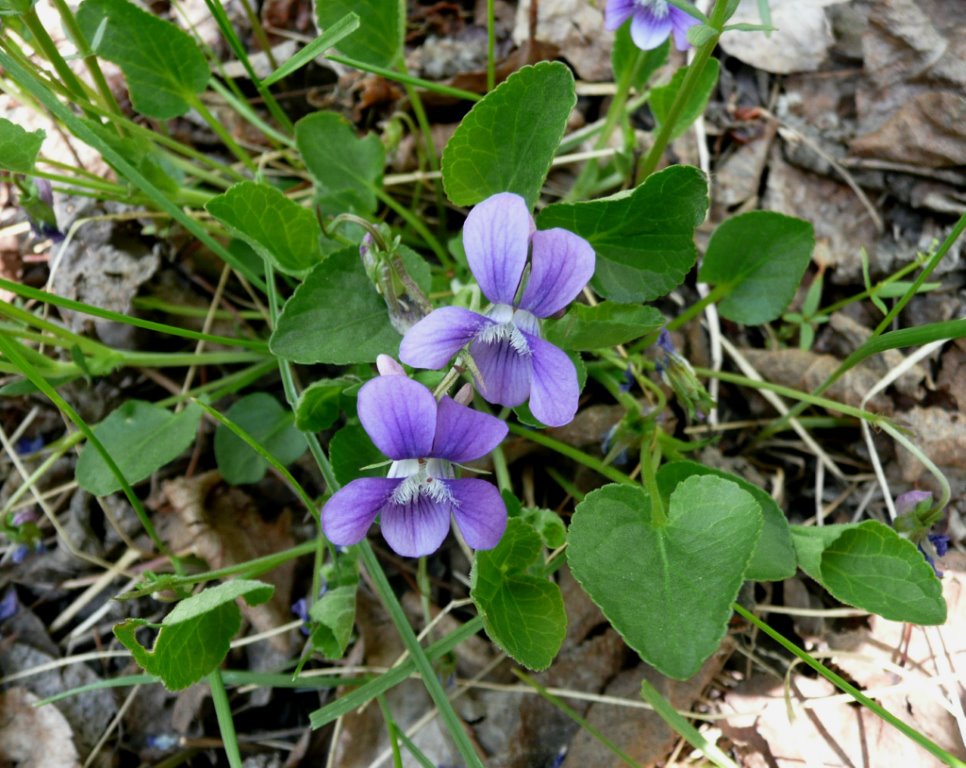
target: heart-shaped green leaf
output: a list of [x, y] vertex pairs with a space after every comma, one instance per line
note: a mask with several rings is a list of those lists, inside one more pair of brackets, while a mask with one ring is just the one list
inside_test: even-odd
[[[292, 412], [280, 404], [273, 396], [266, 393], [253, 393], [242, 398], [232, 405], [226, 413], [226, 417], [250, 436], [283, 465], [291, 464], [305, 452], [307, 446], [304, 436], [295, 426]], [[228, 428], [220, 424], [216, 429], [214, 442], [215, 456], [219, 470], [227, 483], [234, 485], [257, 482], [263, 478], [269, 466], [268, 462], [243, 440]]]
[[589, 241], [597, 253], [596, 270], [592, 285], [600, 295], [619, 302], [645, 302], [664, 296], [679, 285], [694, 265], [697, 253], [694, 243], [694, 229], [704, 220], [709, 203], [707, 181], [701, 170], [688, 166], [673, 166], [651, 176], [630, 193], [621, 193], [604, 199], [572, 204], [557, 204], [546, 207], [536, 219], [539, 229], [559, 227], [575, 232]]
[[538, 197], [552, 160], [566, 128], [567, 120], [576, 101], [574, 80], [570, 70], [560, 62], [542, 62], [536, 65], [523, 67], [478, 102], [464, 118], [447, 144], [442, 157], [442, 175], [446, 194], [454, 204], [464, 206], [473, 205], [496, 193], [511, 192], [521, 195], [532, 209]]
[[641, 657], [664, 674], [681, 680], [691, 677], [717, 648], [726, 631], [732, 603], [736, 597], [763, 526], [761, 511], [753, 496], [734, 483], [714, 476], [693, 476], [680, 483], [671, 495], [666, 524], [653, 525], [650, 496], [641, 487], [611, 484], [591, 493], [578, 505], [569, 529], [568, 561], [576, 579], [626, 641]]
[[[198, 406], [191, 404], [177, 414], [153, 404], [130, 399], [93, 428], [94, 433], [109, 453], [129, 483], [133, 485], [147, 478], [154, 472], [177, 457], [195, 441], [202, 411]], [[90, 493], [101, 496], [120, 490], [121, 485], [98, 451], [88, 444], [80, 454], [76, 468], [77, 483]]]
[[334, 112], [316, 112], [301, 119], [295, 124], [296, 146], [315, 182], [318, 202], [324, 213], [336, 215], [350, 211], [362, 215], [368, 215], [375, 211], [377, 204], [377, 190], [381, 188], [385, 156], [385, 151], [379, 137], [373, 133], [360, 138], [353, 127], [344, 117]]
[[39, 152], [45, 137], [45, 132], [40, 130], [29, 132], [18, 125], [4, 118], [0, 118], [0, 170], [28, 174], [32, 172]]
[[180, 690], [200, 680], [218, 667], [227, 655], [231, 638], [239, 631], [242, 616], [235, 600], [243, 596], [249, 605], [257, 605], [269, 601], [274, 591], [274, 586], [257, 581], [235, 580], [213, 587], [179, 602], [163, 621], [152, 650], [146, 649], [136, 638], [137, 629], [149, 625], [144, 619], [130, 619], [114, 627], [114, 633], [124, 646], [130, 650], [136, 662], [148, 673], [158, 676], [169, 690]]
[[[277, 189], [268, 185], [245, 181], [234, 185], [224, 193], [210, 200], [205, 206], [209, 213], [224, 224], [233, 235], [242, 238], [266, 261], [280, 271], [293, 275], [303, 275], [322, 262], [324, 255], [320, 244], [322, 235], [318, 220], [312, 211], [297, 204]], [[340, 246], [330, 243], [330, 250]]]
[[718, 304], [719, 313], [727, 319], [750, 325], [768, 322], [779, 317], [795, 295], [814, 248], [815, 238], [812, 225], [803, 220], [768, 211], [752, 211], [729, 219], [717, 227], [710, 240], [699, 273], [700, 279], [719, 288], [723, 287], [728, 291]]
[[606, 301], [594, 306], [575, 303], [562, 319], [544, 322], [544, 332], [547, 340], [565, 349], [574, 350], [593, 350], [629, 342], [661, 328], [665, 323], [663, 315], [654, 307], [636, 304], [623, 304]]
[[201, 51], [189, 35], [171, 23], [141, 9], [126, 0], [85, 0], [77, 11], [78, 26], [96, 54], [118, 65], [126, 76], [133, 106], [141, 114], [160, 119], [169, 119], [185, 114], [207, 84], [210, 76], [208, 65]]
[[922, 554], [912, 542], [902, 537], [893, 529], [877, 521], [869, 520], [859, 524], [836, 526], [810, 527], [796, 526], [792, 528], [795, 546], [803, 569], [824, 586], [838, 600], [880, 615], [887, 619], [926, 625], [942, 624], [946, 621], [947, 607], [942, 595], [942, 586]]
[[782, 510], [771, 496], [759, 487], [733, 474], [691, 461], [675, 461], [662, 466], [657, 473], [657, 481], [663, 497], [667, 499], [680, 482], [693, 475], [712, 475], [735, 483], [754, 497], [762, 511], [764, 522], [762, 533], [745, 575], [745, 579], [759, 581], [774, 581], [786, 579], [795, 574], [797, 561], [787, 520]]
[[392, 66], [402, 48], [405, 16], [401, 13], [406, 7], [397, 0], [320, 0], [314, 3], [318, 25], [324, 33], [330, 33], [335, 26], [343, 22], [346, 15], [352, 13], [358, 16], [360, 23], [359, 29], [338, 43], [338, 50], [350, 57], [369, 64], [382, 67]]
[[471, 575], [471, 595], [483, 619], [487, 635], [513, 658], [530, 669], [541, 670], [548, 667], [559, 650], [566, 632], [566, 615], [559, 587], [542, 575], [535, 575], [530, 572], [532, 568], [542, 569], [542, 543], [540, 535], [529, 525], [518, 518], [510, 518], [502, 539], [495, 549], [477, 552]]

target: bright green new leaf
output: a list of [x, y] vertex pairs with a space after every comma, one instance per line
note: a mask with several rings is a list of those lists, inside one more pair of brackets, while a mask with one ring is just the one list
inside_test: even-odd
[[315, 182], [318, 201], [324, 212], [336, 215], [349, 211], [365, 216], [374, 212], [377, 205], [376, 191], [381, 188], [385, 156], [384, 148], [377, 135], [371, 133], [360, 139], [351, 124], [342, 116], [334, 112], [316, 112], [298, 121], [295, 126], [297, 148]]
[[652, 521], [651, 500], [644, 488], [628, 485], [608, 485], [589, 494], [577, 507], [569, 528], [567, 557], [574, 576], [629, 645], [663, 674], [682, 680], [694, 675], [718, 646], [727, 629], [732, 603], [736, 598], [762, 529], [762, 513], [753, 496], [733, 482], [712, 476], [692, 476], [680, 483], [671, 495], [667, 522], [657, 527]]
[[152, 650], [146, 649], [136, 638], [137, 630], [150, 624], [142, 619], [130, 619], [113, 627], [114, 633], [123, 645], [130, 650], [136, 662], [147, 672], [160, 678], [167, 689], [173, 691], [180, 690], [194, 684], [219, 667], [228, 652], [231, 639], [240, 630], [241, 614], [235, 600], [242, 597], [252, 606], [268, 602], [274, 591], [274, 587], [259, 581], [235, 580], [215, 586], [179, 602], [163, 621]]
[[631, 78], [631, 86], [638, 91], [642, 91], [651, 77], [664, 63], [667, 59], [670, 47], [670, 38], [655, 49], [644, 51], [635, 45], [630, 35], [630, 24], [624, 24], [615, 33], [611, 59], [613, 72], [618, 83], [626, 75]]
[[45, 133], [42, 129], [30, 133], [18, 125], [4, 118], [0, 118], [0, 170], [28, 174], [33, 172], [34, 166], [42, 144], [45, 138]]
[[443, 183], [447, 195], [454, 204], [462, 206], [473, 205], [496, 193], [511, 192], [521, 195], [532, 209], [538, 197], [552, 160], [566, 128], [567, 120], [576, 101], [574, 80], [570, 70], [560, 62], [542, 62], [536, 65], [523, 67], [479, 101], [463, 119], [444, 150], [442, 160]]
[[342, 657], [350, 640], [355, 619], [357, 586], [340, 586], [328, 590], [318, 601], [313, 604], [309, 612], [309, 617], [317, 625], [312, 629], [311, 639], [312, 645], [321, 652], [325, 658], [334, 660]]
[[[93, 432], [109, 453], [129, 484], [133, 485], [147, 478], [156, 471], [176, 458], [194, 442], [201, 417], [201, 409], [192, 403], [177, 414], [151, 403], [129, 399], [93, 428]], [[102, 496], [121, 490], [121, 484], [93, 446], [87, 445], [81, 452], [76, 468], [77, 484], [94, 495]]]
[[688, 166], [673, 166], [652, 175], [632, 192], [620, 193], [609, 198], [573, 204], [554, 204], [544, 209], [537, 218], [538, 229], [561, 227], [579, 234], [590, 242], [597, 254], [597, 268], [592, 284], [597, 293], [616, 301], [630, 303], [650, 301], [663, 296], [681, 284], [695, 263], [697, 252], [694, 243], [694, 230], [704, 220], [709, 204], [707, 180], [701, 170]]
[[401, 335], [390, 324], [385, 301], [375, 290], [366, 275], [357, 248], [352, 247], [334, 254], [310, 273], [285, 304], [270, 340], [270, 350], [278, 356], [296, 363], [325, 363], [341, 365], [374, 361], [379, 354], [397, 354]]
[[386, 458], [373, 443], [363, 428], [353, 423], [340, 429], [331, 439], [329, 446], [332, 469], [340, 485], [345, 485], [355, 479], [362, 477], [385, 477], [389, 466]]
[[506, 531], [495, 549], [478, 551], [471, 573], [471, 597], [482, 617], [487, 635], [516, 661], [533, 670], [541, 670], [548, 667], [559, 650], [565, 636], [567, 621], [559, 586], [542, 575], [532, 575], [531, 569], [541, 570], [543, 546], [539, 534], [519, 518], [509, 518]]
[[126, 0], [84, 0], [77, 12], [77, 21], [81, 31], [96, 54], [118, 65], [126, 76], [133, 106], [141, 114], [160, 119], [179, 117], [189, 111], [198, 94], [206, 87], [210, 74], [204, 55], [189, 35], [173, 24], [141, 9]]
[[321, 247], [322, 232], [315, 214], [310, 210], [294, 202], [273, 186], [245, 181], [234, 185], [224, 193], [210, 200], [205, 206], [209, 213], [224, 224], [233, 235], [244, 240], [264, 259], [278, 270], [290, 275], [303, 275], [323, 261], [324, 257]]
[[730, 218], [717, 227], [710, 240], [699, 273], [699, 279], [717, 287], [724, 286], [728, 291], [718, 305], [719, 312], [727, 319], [748, 325], [761, 324], [778, 318], [792, 300], [799, 286], [815, 245], [814, 229], [809, 222], [769, 211], [753, 211]]
[[[292, 412], [283, 406], [272, 396], [266, 393], [253, 393], [240, 399], [229, 408], [225, 416], [250, 436], [283, 465], [291, 464], [303, 454], [307, 447], [304, 436], [295, 426]], [[216, 461], [220, 472], [225, 481], [232, 485], [255, 483], [263, 478], [269, 466], [267, 461], [227, 427], [219, 423], [215, 433], [214, 448]]]
[[761, 508], [764, 523], [761, 536], [744, 576], [747, 580], [764, 581], [776, 581], [788, 578], [795, 574], [797, 561], [788, 522], [782, 510], [771, 496], [759, 487], [736, 475], [692, 461], [675, 461], [662, 466], [657, 473], [657, 481], [663, 498], [668, 499], [680, 482], [693, 475], [711, 475], [733, 482], [753, 496]]
[[800, 526], [793, 527], [794, 540], [802, 568], [825, 587], [834, 597], [842, 602], [880, 615], [887, 619], [926, 625], [943, 624], [948, 613], [940, 582], [918, 548], [890, 527], [872, 519], [859, 524], [808, 528]]
[[563, 546], [566, 541], [566, 527], [560, 516], [553, 510], [535, 507], [527, 507], [522, 510], [519, 518], [537, 531], [546, 546], [553, 549]]
[[319, 28], [328, 34], [351, 12], [357, 14], [361, 22], [359, 30], [339, 43], [338, 49], [347, 56], [362, 62], [381, 67], [393, 66], [402, 49], [405, 18], [400, 13], [406, 6], [397, 0], [318, 0], [314, 4]]
[[339, 377], [332, 379], [323, 379], [315, 381], [301, 393], [295, 409], [295, 424], [302, 432], [318, 432], [329, 428], [335, 421], [339, 414], [341, 397], [346, 388], [359, 382], [355, 377]]
[[324, 32], [290, 58], [268, 77], [261, 81], [263, 85], [268, 86], [283, 79], [323, 54], [359, 28], [360, 24], [359, 16], [355, 13], [349, 13], [338, 21], [328, 26]]
[[[695, 120], [703, 114], [706, 108], [711, 94], [717, 82], [720, 66], [717, 59], [712, 58], [707, 61], [696, 84], [684, 106], [674, 123], [671, 133], [671, 139], [677, 138], [685, 133]], [[667, 85], [652, 89], [649, 103], [658, 125], [662, 127], [670, 118], [670, 114], [674, 101], [677, 97], [689, 68], [685, 67], [677, 70], [671, 80]]]
[[614, 346], [632, 341], [660, 329], [665, 323], [665, 318], [656, 308], [637, 304], [624, 304], [606, 301], [595, 306], [577, 303], [573, 304], [565, 316], [558, 320], [552, 320], [544, 322], [544, 331], [546, 339], [564, 349], [585, 351]]

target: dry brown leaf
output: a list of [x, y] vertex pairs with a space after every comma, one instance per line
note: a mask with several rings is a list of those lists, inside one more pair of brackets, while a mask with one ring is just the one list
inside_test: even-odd
[[[215, 470], [190, 478], [179, 478], [162, 483], [162, 493], [175, 514], [166, 521], [165, 532], [172, 549], [179, 552], [186, 550], [203, 559], [214, 569], [241, 563], [290, 548], [295, 544], [290, 531], [291, 515], [286, 509], [273, 521], [268, 522], [260, 515], [251, 498], [241, 489], [225, 485]], [[269, 631], [289, 621], [295, 563], [290, 561], [259, 577], [275, 586], [275, 592], [270, 602], [257, 606], [242, 605], [243, 612], [258, 631]], [[292, 635], [275, 635], [270, 642], [281, 652], [288, 652], [292, 646]]]
[[0, 693], [0, 763], [24, 766], [34, 766], [46, 768], [78, 768], [81, 764], [70, 726], [58, 709], [53, 704], [40, 707], [33, 706], [39, 699], [24, 688], [15, 687]]
[[[604, 32], [603, 4], [593, 4], [583, 0], [539, 0], [535, 39], [557, 46], [573, 66], [579, 78], [591, 81], [602, 81], [612, 78], [610, 61], [613, 36]], [[518, 6], [513, 38], [516, 45], [521, 45], [530, 38], [530, 0], [522, 0]]]

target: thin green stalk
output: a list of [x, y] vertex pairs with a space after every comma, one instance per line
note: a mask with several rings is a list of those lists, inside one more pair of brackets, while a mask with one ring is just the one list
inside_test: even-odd
[[208, 675], [208, 680], [224, 747], [230, 768], [243, 768], [243, 764], [233, 721], [231, 709], [220, 668], [216, 670]]
[[533, 689], [544, 699], [554, 707], [561, 711], [581, 728], [589, 734], [623, 763], [634, 768], [641, 768], [640, 764], [624, 752], [620, 747], [601, 732], [594, 724], [587, 720], [560, 698], [553, 694], [533, 678], [518, 669], [512, 669], [513, 673], [522, 681]]
[[0, 66], [23, 88], [48, 109], [72, 134], [98, 151], [118, 172], [150, 198], [159, 209], [168, 213], [218, 256], [246, 276], [252, 284], [264, 289], [261, 279], [257, 275], [253, 275], [239, 259], [208, 234], [204, 227], [174, 203], [137, 168], [133, 166], [82, 119], [77, 116], [54, 96], [31, 73], [5, 52], [0, 52]]
[[671, 139], [671, 135], [685, 106], [689, 101], [696, 84], [699, 80], [724, 28], [729, 3], [728, 0], [717, 0], [711, 13], [708, 24], [715, 32], [711, 38], [698, 49], [694, 58], [688, 69], [680, 89], [668, 113], [667, 118], [661, 125], [653, 145], [641, 164], [638, 178], [642, 181], [655, 171]]
[[[121, 195], [125, 195], [126, 191], [124, 187], [101, 179], [78, 178], [42, 171], [35, 168], [31, 175], [35, 177], [42, 178], [58, 183], [71, 184], [92, 189], [96, 191], [104, 191], [112, 194]], [[47, 162], [42, 159], [41, 162]]]
[[388, 68], [373, 65], [340, 55], [329, 54], [327, 58], [343, 65], [378, 75], [389, 80], [419, 87], [438, 94], [475, 102], [481, 100], [482, 96], [475, 93], [426, 80]]
[[667, 325], [667, 330], [675, 330], [683, 326], [703, 312], [707, 306], [716, 303], [731, 292], [733, 286], [726, 284], [718, 284], [708, 294], [691, 305], [683, 312], [671, 320]]
[[894, 715], [815, 659], [739, 604], [735, 603], [731, 607], [739, 614], [841, 690], [849, 695], [930, 753], [951, 768], [966, 768], [966, 763], [950, 754], [934, 743], [917, 730]]
[[[611, 101], [603, 123], [600, 129], [594, 148], [599, 149], [606, 147], [614, 130], [627, 108], [627, 100], [633, 83], [645, 59], [646, 52], [638, 50], [636, 54], [636, 58], [633, 66], [625, 68], [618, 83], [616, 92]], [[596, 181], [598, 168], [598, 159], [590, 159], [584, 165], [574, 183], [564, 199], [564, 202], [573, 202], [585, 199], [589, 187]]]
[[[889, 327], [905, 306], [918, 291], [966, 229], [966, 212], [959, 219], [936, 253], [931, 257], [905, 294], [894, 306], [873, 332], [872, 336], [857, 350], [846, 358], [826, 380], [814, 390], [814, 394], [819, 395], [825, 391], [846, 372], [868, 356], [882, 350], [876, 347], [879, 334]], [[760, 434], [758, 440], [764, 439], [782, 428], [792, 419], [799, 415], [806, 406], [801, 403], [794, 407], [785, 415], [778, 419], [767, 429]], [[918, 329], [904, 329], [912, 332]]]
[[398, 741], [398, 736], [401, 731], [396, 724], [384, 696], [380, 695], [377, 699], [388, 733], [391, 749], [394, 768], [402, 768], [402, 756]]
[[180, 572], [182, 568], [179, 559], [174, 556], [157, 533], [140, 500], [106, 448], [76, 411], [47, 381], [27, 359], [16, 341], [11, 340], [6, 334], [0, 332], [0, 349], [10, 362], [17, 366], [36, 388], [50, 400], [75, 426], [101, 456], [108, 468], [120, 484], [124, 493], [145, 530], [148, 534], [158, 551], [169, 558], [176, 569]]
[[491, 453], [497, 484], [500, 491], [507, 491], [512, 492], [512, 485], [506, 457], [501, 445], [497, 445]]
[[399, 203], [382, 189], [375, 188], [374, 192], [379, 200], [392, 210], [419, 234], [434, 253], [442, 265], [447, 268], [453, 266], [453, 260], [446, 249], [425, 225], [420, 218]]
[[[226, 337], [202, 333], [166, 324], [133, 317], [62, 297], [22, 284], [0, 278], [0, 288], [20, 296], [91, 316], [126, 324], [172, 336], [228, 346], [235, 346], [267, 354], [268, 350], [267, 343], [260, 340]], [[29, 322], [34, 325], [38, 325], [31, 313], [27, 313], [32, 318]], [[98, 344], [92, 340], [77, 337], [87, 343]], [[13, 305], [0, 305], [0, 312]], [[56, 326], [60, 330], [70, 334], [66, 329]]]
[[[264, 121], [250, 105], [244, 100], [239, 98], [215, 79], [211, 79], [210, 85], [226, 102], [231, 108], [237, 112], [258, 130], [279, 145], [283, 145], [294, 149], [296, 145], [294, 139], [280, 132]], [[289, 130], [294, 131], [294, 127], [286, 117], [285, 127]], [[268, 91], [261, 86], [261, 90]]]
[[509, 423], [508, 428], [511, 433], [524, 437], [530, 441], [546, 447], [595, 471], [614, 482], [624, 484], [637, 484], [629, 476], [597, 458], [561, 441], [555, 439], [541, 432], [530, 429], [517, 424]]
[[656, 528], [664, 527], [668, 521], [656, 476], [660, 461], [660, 444], [657, 438], [658, 434], [655, 426], [654, 437], [651, 446], [646, 439], [641, 442], [640, 453], [641, 475], [649, 496], [651, 507], [651, 515], [650, 524]]
[[35, 10], [32, 6], [27, 12], [20, 15], [22, 19], [46, 58], [53, 66], [63, 83], [79, 106], [86, 111], [90, 100], [84, 86], [76, 76], [62, 56], [41, 22]]
[[[268, 89], [263, 86], [252, 65], [244, 45], [240, 39], [219, 0], [204, 0], [216, 21], [222, 33], [262, 98], [271, 115], [284, 130], [291, 133], [295, 130], [293, 125]], [[257, 17], [252, 13], [248, 0], [244, 0], [246, 11], [250, 13], [250, 19], [256, 20], [252, 27], [257, 36], [261, 31], [262, 41], [268, 47], [264, 48], [270, 60], [273, 70], [278, 67], [271, 53], [271, 48], [259, 23], [256, 27]]]
[[251, 173], [257, 173], [257, 168], [249, 154], [242, 148], [214, 115], [210, 111], [199, 96], [194, 95], [186, 99], [202, 118], [213, 132], [219, 137], [228, 149]]
[[446, 728], [466, 764], [475, 768], [483, 768], [483, 764], [467, 734], [462, 722], [456, 713], [439, 680], [425, 651], [420, 644], [376, 556], [368, 542], [364, 540], [358, 546], [365, 566], [389, 614], [423, 681], [424, 685], [434, 702]]
[[[121, 114], [121, 109], [103, 74], [96, 56], [90, 48], [86, 39], [78, 26], [75, 16], [65, 0], [53, 0], [54, 5], [60, 17], [65, 29], [84, 61], [86, 67], [91, 76], [100, 95], [104, 107], [116, 115]], [[123, 131], [118, 123], [112, 122], [119, 134], [123, 137]]]
[[120, 594], [114, 599], [125, 600], [143, 597], [159, 591], [192, 586], [197, 584], [239, 576], [246, 578], [255, 578], [280, 566], [314, 551], [315, 545], [314, 541], [306, 541], [289, 549], [223, 568], [185, 576], [161, 575], [148, 586]]

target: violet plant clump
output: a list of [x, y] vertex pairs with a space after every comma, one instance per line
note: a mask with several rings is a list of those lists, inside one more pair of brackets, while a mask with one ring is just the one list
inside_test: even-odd
[[395, 552], [406, 557], [422, 557], [437, 550], [448, 532], [452, 515], [468, 545], [481, 550], [496, 546], [506, 526], [507, 511], [500, 493], [490, 482], [476, 478], [456, 478], [453, 465], [478, 459], [493, 450], [508, 433], [504, 421], [465, 406], [445, 395], [438, 402], [425, 386], [408, 378], [396, 362], [382, 356], [379, 363], [382, 374], [363, 385], [358, 394], [358, 414], [362, 425], [379, 450], [392, 460], [387, 478], [357, 478], [335, 493], [322, 510], [323, 531], [333, 544], [345, 546], [360, 542], [378, 515], [384, 539]]
[[547, 426], [561, 426], [571, 421], [577, 409], [579, 390], [575, 365], [560, 348], [541, 338], [540, 321], [568, 307], [594, 274], [595, 252], [586, 240], [562, 228], [538, 231], [523, 198], [510, 192], [491, 196], [472, 209], [463, 227], [463, 242], [469, 267], [492, 306], [483, 315], [457, 306], [435, 310], [407, 332], [400, 347], [400, 359], [411, 366], [432, 369], [443, 368], [466, 343], [480, 375], [478, 389], [486, 401], [514, 408], [528, 400], [532, 414]]

